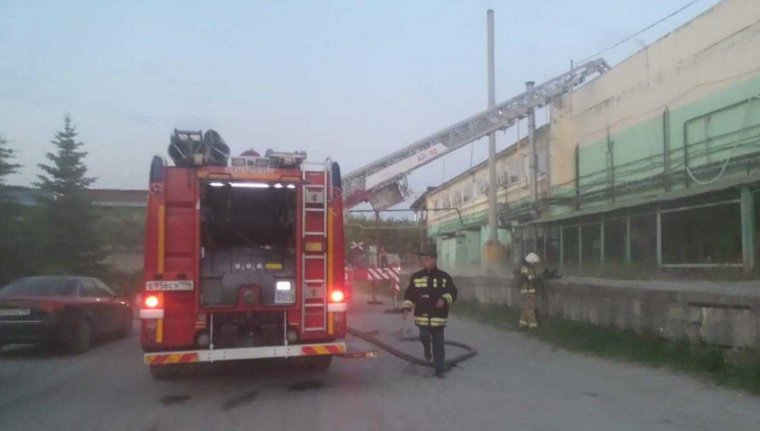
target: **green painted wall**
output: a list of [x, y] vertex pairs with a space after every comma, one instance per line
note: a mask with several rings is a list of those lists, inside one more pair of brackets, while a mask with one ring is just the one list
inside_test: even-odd
[[[671, 109], [669, 113], [670, 166], [671, 172], [684, 171], [684, 124], [688, 123], [685, 129], [688, 137], [689, 166], [693, 169], [705, 164], [724, 161], [729, 156], [736, 157], [760, 151], [760, 99], [753, 100], [749, 105], [745, 101], [753, 96], [760, 96], [760, 73], [750, 79], [709, 95], [696, 102]], [[615, 186], [652, 177], [662, 173], [664, 169], [664, 143], [663, 106], [660, 115], [610, 135], [611, 147], [606, 139], [580, 145], [581, 194], [607, 189], [611, 173], [608, 149], [613, 152]], [[428, 237], [436, 239], [439, 251], [439, 266], [450, 269], [456, 266], [469, 266], [481, 264], [482, 250], [488, 238], [486, 210], [477, 213], [463, 215], [461, 222], [458, 218], [439, 224], [428, 226]], [[576, 192], [574, 182], [553, 187], [552, 197], [574, 197]], [[499, 241], [506, 245], [509, 253], [513, 252], [511, 232], [499, 228]], [[573, 211], [570, 205], [551, 205], [549, 214], [558, 214]], [[609, 198], [601, 197], [594, 202], [584, 203], [583, 208], [607, 204]], [[741, 175], [747, 175], [746, 171], [728, 171], [719, 181]], [[636, 198], [642, 193], [652, 194], [651, 190], [619, 196], [618, 200]], [[673, 190], [685, 187], [682, 182], [671, 186]], [[440, 235], [452, 235], [446, 239]]]
[[437, 243], [438, 259], [437, 264], [442, 269], [452, 269], [456, 264], [456, 237], [437, 237]]
[[463, 214], [461, 220], [457, 217], [442, 223], [434, 224], [429, 224], [427, 232], [429, 239], [444, 234], [451, 234], [469, 228], [475, 228], [482, 225], [487, 219], [487, 211], [481, 211], [473, 214]]
[[[689, 167], [693, 169], [708, 163], [722, 162], [729, 156], [736, 157], [760, 151], [760, 99], [744, 102], [752, 96], [760, 96], [760, 74], [756, 74], [753, 78], [707, 96], [696, 102], [670, 109], [670, 172], [684, 171], [684, 136], [688, 136]], [[629, 128], [611, 134], [614, 169], [614, 180], [617, 188], [622, 184], [652, 177], [664, 172], [664, 127], [662, 114]], [[583, 194], [605, 189], [609, 184], [611, 162], [608, 157], [608, 143], [606, 139], [580, 145], [580, 187]], [[565, 184], [552, 188], [553, 197], [569, 197], [575, 194], [574, 184]], [[567, 207], [553, 208], [552, 214], [572, 210]], [[728, 172], [721, 180], [737, 175], [747, 175], [741, 172], [735, 174]], [[710, 180], [714, 174], [707, 177], [699, 180]], [[666, 109], [662, 106], [661, 113]]]
[[438, 249], [438, 266], [443, 269], [451, 269], [456, 267], [475, 266], [479, 266], [481, 258], [481, 233], [478, 231], [464, 231], [454, 236], [446, 237], [440, 236], [436, 238], [436, 242]]

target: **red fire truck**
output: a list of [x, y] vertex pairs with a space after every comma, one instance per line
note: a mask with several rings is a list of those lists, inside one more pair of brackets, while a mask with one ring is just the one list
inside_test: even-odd
[[175, 131], [169, 153], [176, 166], [168, 167], [161, 157], [154, 157], [151, 167], [145, 244], [144, 281], [141, 309], [141, 341], [145, 360], [155, 378], [161, 378], [174, 371], [179, 364], [263, 358], [288, 358], [320, 370], [327, 370], [333, 356], [346, 354], [347, 308], [345, 299], [350, 293], [344, 283], [344, 242], [340, 168], [336, 162], [308, 164], [305, 153], [266, 152], [264, 157], [250, 150], [242, 156], [229, 158], [229, 149], [215, 132], [191, 132]]

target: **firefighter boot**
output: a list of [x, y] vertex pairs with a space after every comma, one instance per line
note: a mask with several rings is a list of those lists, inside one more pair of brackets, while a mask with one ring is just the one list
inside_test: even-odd
[[527, 327], [532, 330], [538, 326], [536, 315], [536, 305], [537, 299], [535, 293], [531, 293], [526, 296], [526, 315]]
[[429, 328], [424, 328], [420, 327], [420, 341], [422, 342], [424, 351], [424, 357], [426, 361], [430, 362], [434, 359], [431, 350], [431, 334]]
[[526, 329], [528, 326], [528, 318], [527, 313], [528, 315], [526, 300], [524, 295], [523, 303], [521, 308], [521, 312], [519, 320], [519, 328], [522, 329]]
[[528, 321], [527, 314], [525, 310], [522, 310], [519, 322], [519, 329], [526, 329], [528, 326]]

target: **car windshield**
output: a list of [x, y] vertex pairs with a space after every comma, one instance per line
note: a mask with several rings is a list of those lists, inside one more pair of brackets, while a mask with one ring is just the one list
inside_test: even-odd
[[76, 279], [55, 277], [35, 277], [31, 278], [25, 278], [14, 281], [8, 284], [0, 290], [0, 297], [5, 296], [19, 295], [30, 296], [73, 296], [76, 294], [77, 284]]

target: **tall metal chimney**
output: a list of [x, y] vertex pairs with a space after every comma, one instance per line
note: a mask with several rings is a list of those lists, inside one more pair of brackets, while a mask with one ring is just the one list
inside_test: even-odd
[[[529, 178], [530, 196], [533, 201], [537, 201], [537, 155], [535, 139], [535, 111], [532, 107], [528, 113], [528, 129], [529, 151]], [[532, 99], [535, 84], [532, 80], [525, 83], [526, 87], [526, 92], [529, 99]]]
[[[489, 236], [488, 243], [493, 244], [498, 244], [497, 221], [497, 193], [498, 187], [496, 173], [496, 151], [495, 132], [489, 133], [489, 157], [488, 161], [489, 183], [489, 209], [488, 213], [489, 227]], [[490, 9], [487, 12], [487, 40], [488, 46], [487, 50], [488, 72], [488, 109], [491, 110], [495, 107], [495, 75], [494, 52], [494, 11]]]

